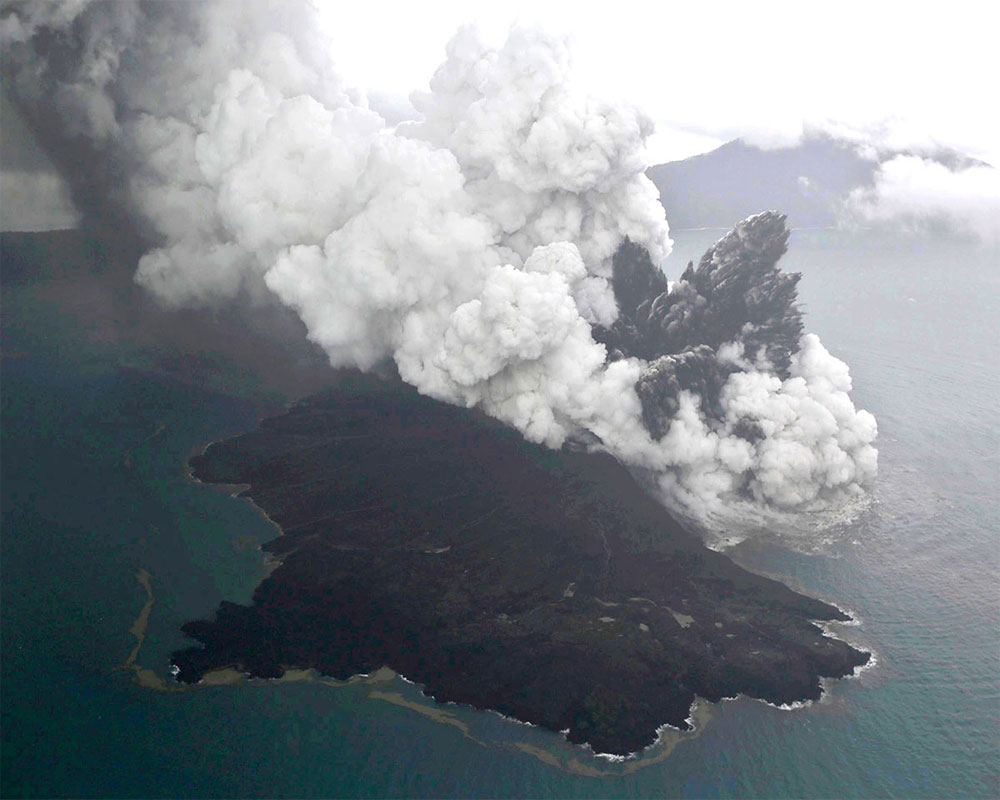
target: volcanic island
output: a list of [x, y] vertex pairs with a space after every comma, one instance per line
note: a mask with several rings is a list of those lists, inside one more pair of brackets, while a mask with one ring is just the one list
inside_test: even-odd
[[[871, 656], [823, 633], [821, 622], [850, 620], [842, 610], [743, 569], [680, 525], [625, 467], [592, 443], [569, 443], [558, 451], [537, 445], [479, 411], [444, 404], [420, 395], [397, 378], [342, 371], [334, 386], [259, 424], [253, 431], [213, 444], [190, 461], [193, 476], [206, 483], [235, 484], [280, 527], [282, 534], [262, 547], [279, 564], [259, 585], [249, 606], [223, 602], [212, 620], [189, 621], [183, 630], [198, 643], [171, 656], [178, 681], [195, 684], [209, 672], [230, 667], [256, 678], [280, 678], [287, 669], [310, 669], [339, 680], [387, 666], [419, 685], [433, 699], [487, 709], [559, 732], [599, 753], [627, 756], [653, 744], [662, 725], [686, 729], [695, 696], [714, 702], [741, 694], [779, 705], [820, 698], [821, 678], [849, 676]], [[646, 424], [652, 431], [669, 414], [680, 388], [710, 394], [724, 368], [708, 351], [751, 327], [777, 365], [802, 329], [794, 300], [797, 275], [776, 271], [788, 237], [783, 217], [769, 212], [744, 221], [684, 274], [682, 291], [670, 290], [643, 250], [625, 245], [616, 256], [614, 286], [622, 313], [617, 329], [603, 333], [610, 354], [648, 349], [657, 336], [670, 338], [670, 350], [650, 364], [649, 380], [639, 387]]]

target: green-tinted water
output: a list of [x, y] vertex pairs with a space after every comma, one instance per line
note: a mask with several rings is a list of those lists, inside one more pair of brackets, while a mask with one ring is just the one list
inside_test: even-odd
[[[188, 480], [184, 464], [193, 448], [253, 425], [262, 406], [238, 386], [222, 392], [124, 367], [120, 342], [87, 336], [85, 320], [73, 320], [28, 284], [4, 295], [3, 416], [3, 703], [2, 795], [7, 796], [632, 796], [991, 797], [1000, 793], [1000, 693], [996, 672], [1000, 655], [1000, 545], [997, 538], [1000, 429], [996, 417], [1000, 352], [995, 324], [1000, 298], [996, 253], [953, 244], [903, 243], [824, 232], [795, 233], [787, 267], [802, 269], [809, 328], [852, 366], [858, 404], [874, 412], [880, 421], [881, 475], [874, 509], [832, 538], [827, 555], [801, 555], [773, 542], [741, 545], [739, 560], [857, 612], [864, 623], [844, 634], [876, 650], [879, 664], [856, 680], [836, 683], [821, 704], [790, 713], [742, 699], [711, 709], [711, 720], [660, 763], [618, 777], [589, 777], [553, 767], [517, 747], [525, 744], [590, 769], [610, 767], [560, 743], [559, 737], [465, 709], [445, 708], [475, 738], [396, 703], [419, 700], [419, 690], [402, 682], [334, 688], [314, 683], [224, 686], [169, 693], [136, 686], [129, 671], [116, 671], [136, 641], [129, 631], [147, 598], [134, 573], [148, 569], [155, 601], [138, 663], [164, 674], [168, 653], [184, 641], [179, 624], [210, 613], [220, 599], [246, 601], [264, 569], [257, 545], [272, 535], [271, 524], [244, 502]], [[715, 238], [716, 232], [677, 233], [679, 261]], [[394, 695], [395, 703], [370, 697], [373, 689]]]

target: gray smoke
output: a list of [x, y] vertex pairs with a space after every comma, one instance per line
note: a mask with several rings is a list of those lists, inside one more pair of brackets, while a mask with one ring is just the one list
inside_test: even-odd
[[[615, 325], [620, 313], [611, 282], [614, 256], [626, 239], [659, 262], [671, 248], [657, 189], [644, 175], [650, 122], [634, 108], [593, 99], [574, 85], [566, 44], [536, 31], [514, 28], [500, 49], [485, 46], [472, 27], [458, 31], [427, 90], [410, 98], [422, 118], [391, 127], [337, 76], [308, 5], [252, 0], [238, 3], [11, 3], [0, 22], [8, 74], [19, 101], [41, 121], [54, 113], [62, 142], [85, 143], [89, 157], [79, 170], [134, 214], [152, 246], [139, 262], [136, 279], [169, 306], [214, 303], [233, 298], [276, 298], [296, 310], [333, 365], [366, 368], [391, 357], [404, 380], [438, 400], [482, 408], [534, 440], [558, 448], [569, 436], [596, 440], [626, 463], [652, 474], [671, 502], [701, 520], [717, 517], [736, 501], [786, 509], [813, 509], [859, 493], [875, 471], [874, 420], [851, 405], [848, 369], [809, 335], [789, 357], [786, 376], [735, 339], [716, 351], [734, 365], [719, 393], [720, 414], [706, 414], [696, 393], [678, 391], [674, 416], [659, 430], [646, 426], [638, 387], [651, 360], [635, 353], [613, 358], [594, 332]], [[748, 417], [762, 434], [752, 441], [737, 434]]]

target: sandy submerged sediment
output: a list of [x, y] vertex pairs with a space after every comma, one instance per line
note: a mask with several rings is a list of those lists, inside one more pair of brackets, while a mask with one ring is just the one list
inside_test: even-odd
[[[452, 727], [468, 739], [484, 747], [511, 748], [555, 768], [583, 777], [604, 778], [625, 776], [662, 762], [671, 756], [676, 747], [699, 736], [712, 718], [712, 704], [696, 697], [686, 721], [690, 729], [682, 730], [668, 724], [658, 727], [655, 742], [638, 751], [623, 755], [597, 752], [587, 744], [580, 748], [567, 740], [568, 730], [560, 731], [560, 740], [545, 746], [536, 742], [491, 738], [476, 735], [471, 724], [446, 707], [456, 703], [440, 703], [423, 694], [416, 700], [390, 688], [395, 681], [424, 689], [385, 665], [369, 673], [360, 673], [343, 680], [330, 679], [311, 668], [286, 668], [278, 678], [257, 678], [235, 667], [226, 667], [207, 671], [195, 685], [182, 684], [141, 665], [139, 661], [155, 601], [151, 573], [141, 568], [134, 575], [147, 598], [129, 629], [136, 641], [119, 670], [132, 671], [134, 683], [147, 689], [167, 693], [187, 692], [219, 687], [262, 687], [296, 683], [310, 683], [332, 688], [355, 686], [371, 686], [367, 698], [416, 713], [432, 722]], [[784, 705], [763, 703], [785, 711], [811, 706], [813, 701]], [[493, 711], [504, 720], [534, 729], [540, 727]], [[827, 630], [827, 624], [858, 625], [856, 614], [846, 622], [824, 624], [824, 635], [833, 636]], [[875, 664], [874, 652], [868, 663], [855, 669], [854, 677]], [[830, 679], [823, 679], [824, 696]], [[731, 700], [747, 696], [741, 695], [721, 700]], [[170, 670], [176, 678], [177, 667]]]
[[[369, 698], [417, 713], [435, 723], [452, 726], [461, 732], [463, 736], [485, 747], [490, 744], [473, 736], [469, 725], [441, 706], [430, 701], [411, 700], [387, 688], [397, 679], [413, 684], [384, 665], [370, 674], [358, 674], [342, 682], [327, 678], [312, 669], [287, 668], [281, 677], [272, 679], [253, 679], [249, 674], [232, 667], [218, 669], [207, 672], [196, 685], [185, 685], [165, 678], [154, 670], [141, 666], [138, 661], [146, 636], [151, 614], [155, 600], [152, 587], [152, 575], [141, 567], [134, 575], [146, 594], [146, 599], [138, 615], [129, 628], [129, 633], [137, 639], [126, 658], [116, 670], [132, 671], [134, 683], [146, 689], [170, 693], [189, 692], [212, 687], [263, 686], [293, 683], [314, 683], [333, 688], [362, 685], [370, 685]], [[538, 746], [522, 742], [503, 742], [503, 746], [511, 746], [548, 764], [578, 774], [593, 776], [604, 776], [612, 773], [595, 769], [575, 759], [568, 761]]]

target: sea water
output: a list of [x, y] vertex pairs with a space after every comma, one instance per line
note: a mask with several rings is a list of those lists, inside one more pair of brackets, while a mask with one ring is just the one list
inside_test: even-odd
[[[849, 609], [861, 623], [835, 632], [877, 653], [877, 664], [854, 679], [831, 682], [821, 702], [788, 712], [742, 698], [699, 710], [697, 734], [681, 738], [666, 758], [634, 771], [596, 759], [551, 733], [452, 705], [438, 709], [421, 701], [419, 689], [402, 681], [334, 687], [312, 681], [208, 687], [174, 693], [136, 684], [133, 669], [120, 669], [137, 642], [133, 627], [149, 597], [135, 573], [147, 570], [153, 602], [135, 663], [167, 678], [168, 654], [186, 643], [180, 624], [211, 614], [220, 600], [247, 602], [266, 569], [258, 547], [275, 529], [245, 501], [189, 480], [184, 462], [196, 447], [254, 426], [263, 405], [245, 391], [210, 389], [125, 366], [116, 342], [87, 337], [86, 320], [72, 319], [29, 286], [4, 293], [2, 376], [2, 796], [139, 796], [994, 797], [1000, 794], [1000, 424], [997, 419], [1000, 390], [1000, 259], [996, 250], [967, 242], [832, 231], [795, 231], [783, 267], [803, 271], [800, 293], [809, 329], [852, 368], [855, 402], [879, 418], [880, 473], [869, 509], [810, 544], [758, 537], [731, 552], [743, 565]], [[680, 231], [665, 271], [674, 278], [724, 231]]]

